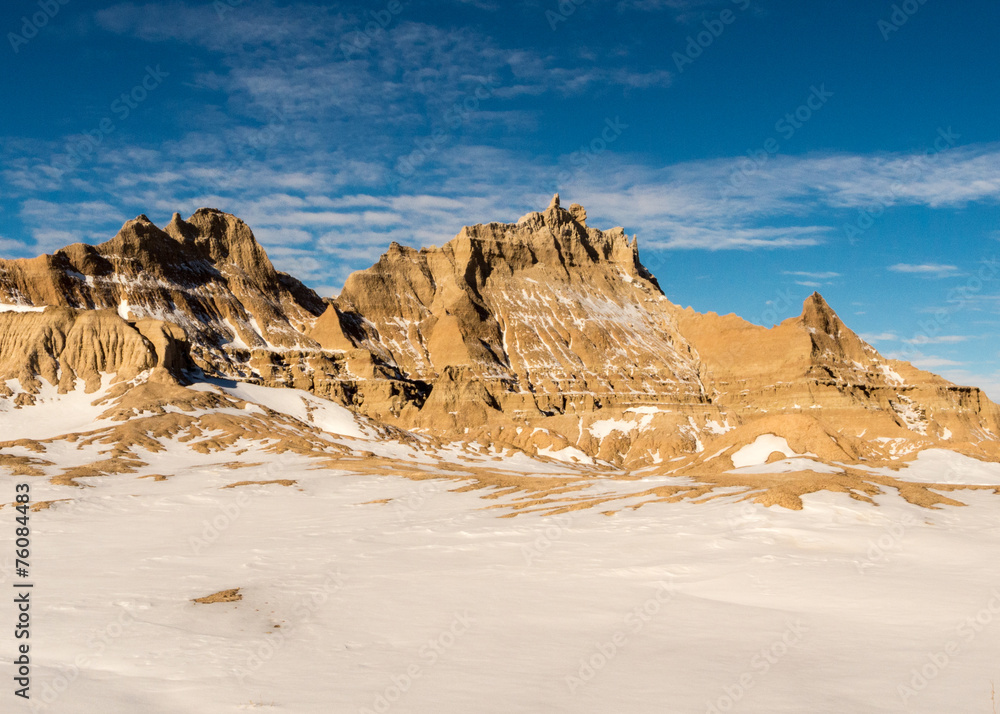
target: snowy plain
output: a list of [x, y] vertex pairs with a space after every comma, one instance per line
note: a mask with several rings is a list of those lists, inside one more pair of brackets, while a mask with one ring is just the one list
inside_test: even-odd
[[[988, 491], [950, 494], [969, 505], [928, 510], [907, 503], [890, 491], [874, 507], [831, 492], [806, 496], [804, 511], [769, 508], [727, 497], [703, 503], [660, 503], [605, 516], [594, 509], [549, 516], [513, 513], [454, 480], [423, 480], [320, 469], [303, 457], [270, 455], [242, 443], [244, 468], [227, 469], [232, 454], [199, 455], [173, 442], [137, 474], [88, 478], [80, 489], [31, 478], [33, 502], [69, 498], [33, 514], [33, 700], [27, 704], [3, 692], [3, 710], [86, 714], [275, 712], [318, 713], [762, 712], [774, 713], [991, 712], [991, 680], [1000, 683], [1000, 500]], [[997, 484], [1000, 467], [930, 452], [896, 475], [914, 481], [937, 481], [943, 471]], [[15, 511], [0, 508], [0, 588], [10, 592]], [[11, 687], [13, 653], [9, 636], [0, 655], [0, 677]], [[198, 604], [193, 599], [240, 587], [239, 602]], [[340, 430], [351, 431], [340, 411], [310, 411]], [[0, 625], [15, 622], [12, 597], [0, 597]], [[0, 489], [8, 505], [21, 478], [3, 474]], [[277, 408], [273, 395], [249, 390], [238, 395]], [[295, 484], [225, 487], [236, 482], [293, 479]], [[620, 485], [637, 491], [664, 482], [659, 476]], [[0, 428], [16, 417], [0, 413]], [[139, 477], [169, 473], [165, 481]], [[72, 459], [69, 450], [48, 456]]]

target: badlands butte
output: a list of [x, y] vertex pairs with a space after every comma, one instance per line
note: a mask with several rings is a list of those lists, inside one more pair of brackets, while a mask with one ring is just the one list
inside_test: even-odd
[[[873, 503], [879, 494], [895, 494], [918, 506], [960, 505], [964, 489], [999, 489], [971, 484], [908, 482], [902, 468], [926, 449], [945, 450], [983, 461], [1000, 461], [1000, 409], [975, 387], [957, 385], [907, 363], [886, 359], [846, 326], [818, 293], [807, 298], [800, 313], [769, 329], [731, 315], [701, 314], [670, 302], [622, 229], [591, 229], [582, 206], [562, 207], [557, 195], [546, 211], [529, 213], [516, 223], [468, 226], [442, 247], [415, 249], [393, 243], [374, 266], [351, 275], [337, 298], [323, 298], [293, 277], [276, 270], [248, 226], [237, 217], [205, 207], [160, 229], [143, 215], [126, 223], [112, 240], [96, 246], [76, 244], [34, 259], [0, 260], [0, 411], [24, 421], [70, 397], [95, 413], [90, 423], [63, 433], [0, 435], [0, 465], [17, 474], [48, 478], [67, 487], [68, 498], [94, 476], [169, 478], [169, 473], [148, 474], [151, 454], [178, 447], [236, 469], [255, 451], [306, 455], [339, 479], [344, 471], [455, 479], [457, 487], [505, 497], [506, 516], [527, 510], [551, 513], [594, 507], [609, 513], [651, 502], [724, 497], [801, 509], [801, 495], [826, 490]], [[331, 401], [350, 410], [351, 428], [334, 429], [317, 417]], [[281, 399], [254, 400], [257, 394], [284, 395], [303, 408], [280, 410]]]

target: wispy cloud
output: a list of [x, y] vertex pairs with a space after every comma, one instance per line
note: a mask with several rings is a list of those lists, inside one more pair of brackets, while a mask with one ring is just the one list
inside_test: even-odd
[[[624, 222], [646, 250], [798, 250], [840, 239], [835, 214], [872, 205], [943, 207], [1000, 199], [1000, 143], [954, 147], [914, 173], [921, 152], [862, 154], [832, 153], [777, 156], [735, 188], [729, 180], [746, 159], [742, 155], [658, 166], [631, 141], [629, 128], [609, 150], [595, 153], [587, 149], [606, 125], [571, 129], [580, 146], [510, 148], [504, 141], [488, 145], [469, 126], [503, 133], [503, 127], [539, 121], [527, 103], [540, 94], [560, 100], [630, 91], [658, 91], [670, 85], [670, 73], [632, 65], [627, 54], [582, 56], [557, 47], [549, 51], [506, 45], [476, 30], [432, 26], [403, 11], [361, 51], [346, 58], [339, 44], [366, 21], [363, 10], [259, 0], [232, 8], [220, 22], [212, 3], [119, 4], [96, 12], [96, 23], [105, 31], [151, 42], [183, 44], [219, 58], [191, 76], [196, 87], [221, 103], [183, 116], [187, 133], [146, 146], [118, 131], [86, 167], [66, 177], [49, 170], [64, 142], [17, 139], [0, 143], [0, 182], [37, 249], [52, 249], [66, 242], [109, 238], [121, 221], [142, 211], [163, 223], [175, 209], [186, 215], [207, 204], [242, 216], [285, 266], [303, 268], [309, 280], [332, 286], [353, 270], [365, 266], [393, 240], [412, 245], [443, 244], [467, 222], [514, 221], [525, 212], [545, 208], [553, 191], [587, 206], [592, 226], [609, 227]], [[395, 172], [399, 159], [414, 151], [414, 137], [428, 137], [443, 126], [447, 137], [407, 181]], [[720, 4], [698, 0], [636, 0], [629, 9], [681, 13]], [[489, 94], [459, 127], [449, 126], [447, 111], [468, 98], [486, 81]], [[804, 287], [817, 288], [842, 276], [832, 271], [802, 270], [783, 273]], [[956, 266], [932, 266], [940, 269], [899, 271], [931, 278], [959, 274]]]
[[94, 242], [109, 239], [126, 219], [125, 213], [110, 203], [101, 200], [78, 202], [56, 202], [30, 198], [21, 204], [20, 218], [35, 243], [25, 249], [35, 254], [46, 253], [76, 242]]
[[819, 289], [832, 284], [832, 279], [841, 277], [840, 273], [829, 271], [820, 272], [800, 271], [783, 271], [781, 274], [804, 279], [795, 280], [794, 284], [813, 289]]
[[700, 12], [710, 8], [721, 6], [726, 7], [732, 6], [732, 0], [618, 0], [616, 7], [619, 12], [635, 11], [648, 12], [654, 12], [669, 11], [674, 13], [679, 21], [686, 22], [701, 16]]
[[961, 366], [964, 363], [945, 358], [929, 356], [921, 356], [919, 357], [910, 357], [909, 360], [915, 366], [921, 369], [930, 370], [945, 367]]
[[953, 277], [960, 274], [959, 268], [954, 265], [929, 263], [925, 264], [912, 264], [900, 263], [890, 266], [888, 269], [893, 272], [908, 274], [913, 274], [925, 277], [943, 278], [948, 277]]
[[965, 342], [971, 339], [967, 336], [955, 335], [943, 335], [930, 337], [925, 335], [918, 335], [914, 337], [902, 341], [908, 344], [920, 345], [927, 344], [955, 344]]
[[787, 275], [813, 279], [814, 280], [826, 280], [841, 277], [840, 273], [830, 271], [822, 272], [798, 271], [782, 271], [782, 274]]
[[875, 334], [869, 333], [865, 333], [858, 335], [864, 340], [869, 343], [878, 342], [899, 341], [899, 336], [892, 332], [884, 332]]
[[[97, 12], [97, 21], [104, 29], [153, 41], [177, 41], [199, 46], [222, 55], [228, 71], [204, 72], [197, 80], [207, 88], [227, 91], [236, 106], [251, 114], [279, 111], [290, 119], [330, 116], [368, 117], [375, 123], [341, 122], [343, 130], [368, 127], [376, 137], [380, 126], [424, 124], [434, 120], [480, 85], [486, 84], [496, 99], [548, 93], [576, 95], [597, 86], [643, 88], [669, 86], [671, 73], [660, 70], [636, 70], [612, 57], [595, 56], [590, 62], [520, 47], [504, 47], [485, 34], [466, 28], [446, 28], [415, 21], [404, 12], [366, 41], [357, 52], [342, 49], [371, 18], [317, 5], [278, 6], [264, 0], [236, 8], [219, 23], [211, 3], [121, 4]], [[471, 2], [482, 9], [495, 8], [494, 3]], [[506, 123], [502, 112], [492, 112], [500, 124]]]
[[30, 246], [24, 242], [5, 238], [0, 235], [0, 257], [10, 258], [31, 257], [33, 252]]

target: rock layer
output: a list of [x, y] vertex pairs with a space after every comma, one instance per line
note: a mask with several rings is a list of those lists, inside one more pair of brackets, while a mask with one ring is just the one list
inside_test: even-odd
[[394, 243], [373, 267], [351, 274], [338, 298], [324, 300], [293, 278], [275, 269], [247, 225], [215, 209], [201, 209], [185, 222], [177, 214], [163, 231], [143, 216], [126, 223], [112, 240], [97, 246], [77, 244], [32, 260], [0, 261], [0, 353], [0, 380], [19, 380], [27, 395], [39, 391], [39, 377], [66, 391], [80, 378], [91, 391], [109, 374], [127, 382], [146, 372], [170, 375], [181, 383], [202, 374], [304, 389], [337, 400], [374, 419], [442, 439], [516, 447], [541, 456], [635, 467], [675, 460], [677, 470], [734, 468], [733, 454], [762, 435], [781, 435], [793, 452], [832, 461], [887, 461], [934, 446], [988, 458], [999, 458], [1000, 410], [981, 392], [885, 358], [850, 330], [817, 293], [806, 300], [802, 314], [768, 330], [732, 315], [700, 314], [671, 303], [639, 259], [637, 241], [618, 228], [602, 231], [586, 226], [586, 210], [575, 204], [565, 211], [556, 196], [547, 210], [527, 214], [516, 223], [469, 226], [443, 247], [415, 250]]

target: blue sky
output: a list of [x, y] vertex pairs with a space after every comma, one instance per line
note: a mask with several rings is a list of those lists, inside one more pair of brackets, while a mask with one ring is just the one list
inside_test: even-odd
[[1000, 395], [1000, 121], [1000, 78], [994, 28], [1000, 27], [1000, 4], [984, 0], [806, 3], [789, 0], [387, 0], [317, 4], [246, 0], [114, 4], [71, 0], [16, 0], [1, 10], [4, 109], [0, 126], [0, 255], [27, 257], [77, 241], [99, 242], [111, 237], [123, 221], [144, 212], [159, 224], [209, 205], [246, 219], [277, 264], [329, 296], [352, 270], [369, 266], [392, 240], [411, 245], [441, 245], [467, 223], [510, 220], [546, 206], [553, 192], [586, 206], [593, 227], [623, 226], [639, 236], [641, 255], [673, 302], [771, 324], [797, 313], [806, 295], [818, 289], [848, 324], [886, 353]]

